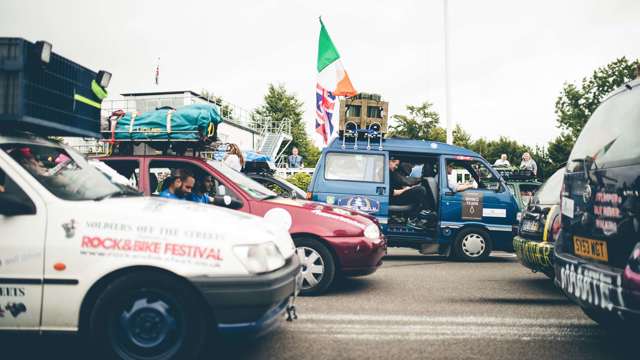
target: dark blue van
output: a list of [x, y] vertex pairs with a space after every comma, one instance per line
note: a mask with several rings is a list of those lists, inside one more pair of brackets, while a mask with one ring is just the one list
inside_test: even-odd
[[464, 260], [480, 260], [486, 258], [492, 250], [512, 251], [512, 238], [517, 229], [517, 214], [519, 210], [515, 197], [502, 178], [485, 159], [475, 152], [459, 147], [437, 142], [390, 138], [374, 142], [359, 139], [348, 141], [337, 137], [322, 153], [309, 188], [308, 198], [312, 200], [350, 208], [368, 213], [378, 218], [387, 237], [389, 246], [414, 248], [425, 254], [451, 255]]

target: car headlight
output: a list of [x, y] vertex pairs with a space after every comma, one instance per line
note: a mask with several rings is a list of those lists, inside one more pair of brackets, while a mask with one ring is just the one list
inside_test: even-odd
[[378, 226], [374, 224], [371, 224], [366, 227], [364, 231], [364, 235], [367, 239], [375, 242], [380, 241], [380, 231]]
[[250, 273], [257, 274], [273, 271], [281, 267], [285, 264], [285, 260], [276, 245], [272, 242], [265, 242], [267, 243], [234, 246], [233, 250], [236, 256]]

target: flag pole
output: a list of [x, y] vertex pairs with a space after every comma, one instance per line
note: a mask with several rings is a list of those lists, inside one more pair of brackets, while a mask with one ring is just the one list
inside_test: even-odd
[[446, 140], [447, 144], [452, 144], [453, 142], [452, 115], [451, 102], [450, 70], [449, 62], [450, 52], [449, 33], [448, 6], [448, 0], [443, 0], [444, 29], [444, 40], [445, 44], [444, 55], [445, 79], [445, 109], [446, 133]]

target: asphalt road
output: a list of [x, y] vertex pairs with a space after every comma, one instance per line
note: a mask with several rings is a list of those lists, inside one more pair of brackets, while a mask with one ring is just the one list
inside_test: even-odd
[[[373, 275], [341, 281], [330, 293], [320, 297], [300, 298], [298, 302], [299, 319], [258, 340], [229, 340], [211, 345], [206, 358], [255, 359], [534, 359], [638, 359], [638, 350], [628, 344], [634, 345], [633, 335], [626, 338], [606, 332], [582, 314], [581, 310], [567, 300], [544, 275], [532, 273], [520, 265], [512, 254], [494, 253], [489, 261], [482, 263], [467, 263], [451, 262], [436, 256], [422, 256], [411, 250], [391, 249], [382, 267]], [[21, 337], [0, 338], [0, 351], [4, 360], [7, 350], [17, 350], [21, 359], [60, 358], [73, 358], [78, 340], [72, 336]]]

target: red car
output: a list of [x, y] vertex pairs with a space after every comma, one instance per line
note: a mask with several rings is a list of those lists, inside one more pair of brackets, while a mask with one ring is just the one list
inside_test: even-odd
[[346, 209], [313, 202], [285, 199], [241, 173], [235, 171], [218, 161], [200, 159], [195, 157], [173, 156], [113, 156], [98, 158], [136, 185], [141, 192], [148, 196], [158, 195], [161, 179], [175, 169], [185, 169], [194, 174], [197, 180], [209, 175], [213, 178], [213, 186], [209, 194], [216, 199], [215, 203], [255, 215], [261, 216], [288, 227], [291, 235], [297, 247], [302, 266], [303, 280], [301, 293], [305, 295], [317, 295], [326, 291], [337, 276], [360, 276], [374, 273], [382, 262], [382, 258], [386, 252], [386, 242], [376, 219], [366, 214]]

